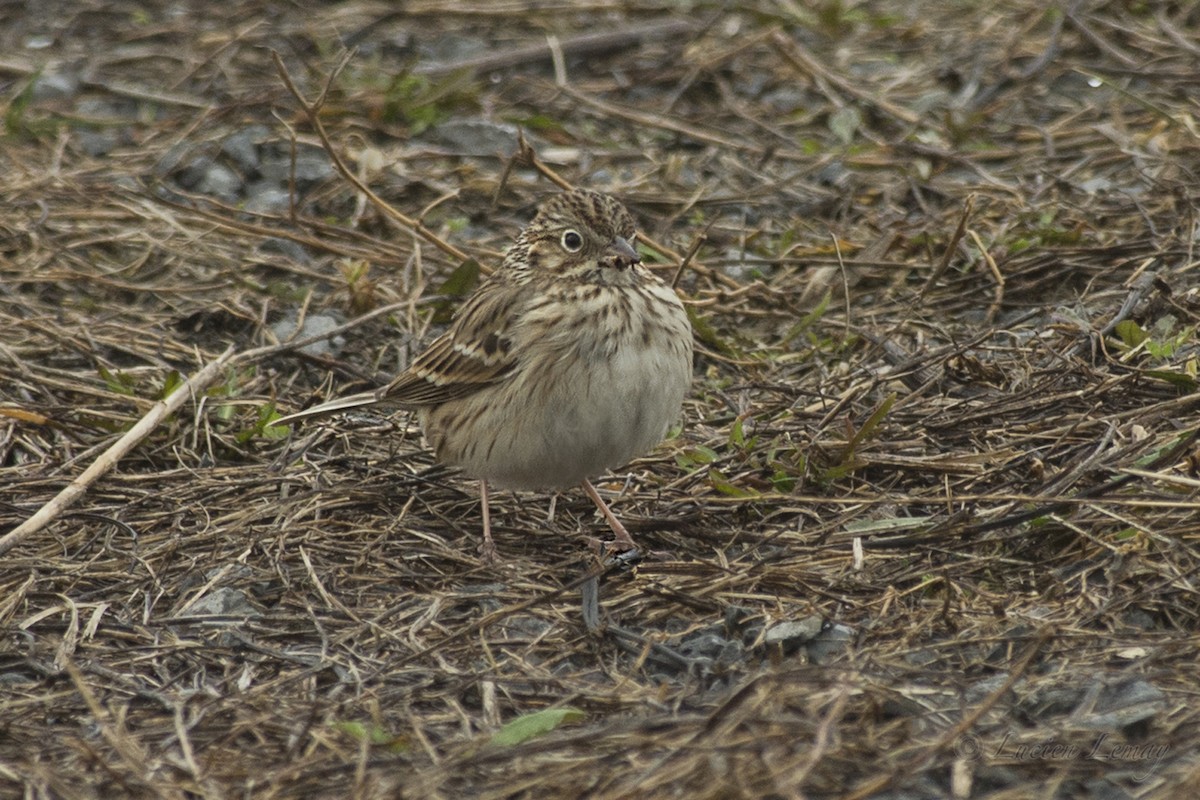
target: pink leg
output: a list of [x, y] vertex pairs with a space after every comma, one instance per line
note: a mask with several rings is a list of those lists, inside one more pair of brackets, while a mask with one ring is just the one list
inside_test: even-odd
[[491, 533], [488, 491], [486, 481], [480, 480], [480, 491], [483, 531], [483, 542], [479, 551], [485, 563], [493, 563], [496, 559], [496, 550]]
[[581, 483], [584, 490], [597, 506], [612, 530], [615, 536], [613, 544], [617, 550], [629, 550], [636, 549], [636, 545], [623, 524], [619, 521], [591, 483], [586, 479]]

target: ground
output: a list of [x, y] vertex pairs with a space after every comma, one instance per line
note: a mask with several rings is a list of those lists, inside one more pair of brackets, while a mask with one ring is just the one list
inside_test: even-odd
[[[0, 17], [0, 796], [33, 798], [190, 797], [1172, 798], [1198, 792], [1200, 396], [1197, 389], [1200, 12], [1192, 4], [1108, 2], [634, 2], [211, 3], [5, 3]], [[608, 530], [582, 493], [495, 495], [496, 564], [481, 561], [476, 486], [433, 462], [408, 415], [349, 414], [291, 430], [271, 422], [318, 400], [381, 385], [437, 333], [542, 199], [567, 184], [619, 195], [642, 223], [641, 254], [686, 300], [695, 328], [695, 381], [679, 425], [657, 451], [597, 482], [643, 546], [637, 559], [602, 560], [590, 542]]]

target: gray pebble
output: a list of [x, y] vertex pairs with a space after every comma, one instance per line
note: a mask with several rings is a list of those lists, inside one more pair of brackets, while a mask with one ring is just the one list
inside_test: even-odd
[[217, 197], [227, 202], [236, 202], [240, 191], [243, 185], [243, 180], [234, 170], [222, 164], [216, 163], [211, 163], [196, 185], [196, 191]]
[[209, 615], [226, 616], [260, 617], [261, 613], [252, 604], [244, 591], [230, 587], [219, 587], [210, 591], [183, 609], [182, 616], [205, 616]]
[[234, 164], [246, 174], [251, 175], [258, 173], [260, 160], [259, 151], [260, 144], [269, 137], [269, 131], [264, 125], [250, 125], [225, 138], [221, 145], [221, 153], [228, 157]]
[[74, 96], [79, 89], [80, 81], [78, 74], [62, 72], [53, 72], [47, 71], [38, 76], [32, 87], [32, 97], [34, 101], [41, 101], [66, 98]]
[[[276, 322], [271, 328], [273, 333], [281, 342], [293, 339], [304, 339], [327, 332], [338, 326], [338, 321], [331, 316], [320, 314], [311, 314], [305, 318], [302, 329], [296, 334], [296, 318], [292, 317]], [[332, 355], [346, 343], [343, 336], [335, 336], [330, 339], [323, 339], [310, 343], [299, 350], [310, 355], [319, 356]]]
[[517, 127], [508, 123], [498, 123], [480, 119], [456, 119], [439, 124], [430, 134], [434, 141], [459, 155], [483, 157], [493, 156], [510, 157], [516, 152], [518, 135]]
[[248, 212], [264, 214], [278, 214], [286, 212], [290, 208], [291, 196], [287, 189], [269, 185], [264, 182], [257, 182], [246, 187], [246, 198], [243, 208]]

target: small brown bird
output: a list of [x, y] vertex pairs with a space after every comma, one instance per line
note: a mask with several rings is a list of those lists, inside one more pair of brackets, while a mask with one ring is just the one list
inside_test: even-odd
[[501, 265], [459, 309], [450, 327], [401, 374], [377, 391], [341, 398], [280, 419], [276, 424], [368, 405], [417, 410], [424, 433], [438, 460], [480, 480], [484, 558], [494, 559], [487, 494], [488, 484], [518, 490], [556, 489], [580, 483], [614, 531], [616, 549], [633, 549], [633, 540], [588, 479], [624, 464], [655, 446], [678, 416], [692, 375], [692, 332], [684, 307], [675, 292], [643, 266], [632, 242], [636, 226], [626, 207], [610, 196], [579, 189], [548, 199], [509, 249]]

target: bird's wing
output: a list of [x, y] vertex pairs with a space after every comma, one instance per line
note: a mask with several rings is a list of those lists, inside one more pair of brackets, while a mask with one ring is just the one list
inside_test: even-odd
[[501, 379], [515, 367], [516, 359], [511, 350], [512, 327], [527, 296], [527, 286], [506, 281], [492, 280], [484, 284], [459, 310], [451, 327], [428, 347], [407, 370], [376, 392], [376, 402], [404, 407], [430, 406], [467, 396]]
[[414, 409], [464, 397], [501, 379], [515, 367], [516, 359], [510, 351], [512, 327], [528, 294], [527, 286], [509, 281], [494, 279], [485, 283], [459, 309], [450, 328], [430, 345], [406, 370], [381, 389], [334, 399], [276, 420], [271, 424], [280, 425], [352, 409], [376, 405]]

